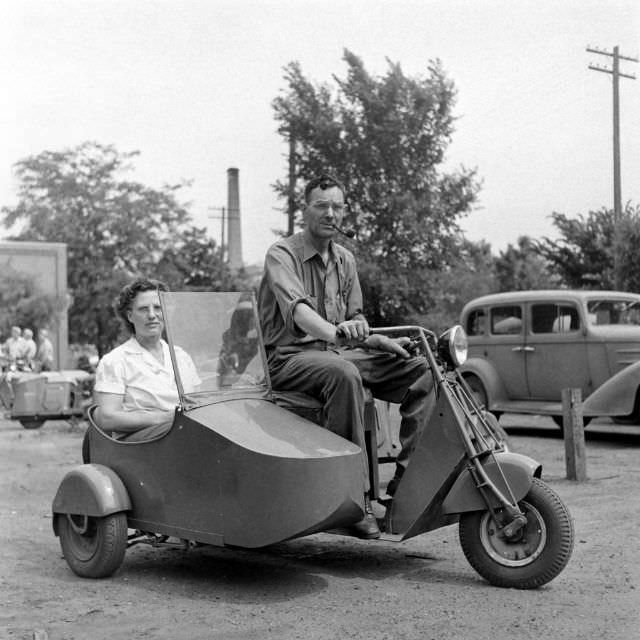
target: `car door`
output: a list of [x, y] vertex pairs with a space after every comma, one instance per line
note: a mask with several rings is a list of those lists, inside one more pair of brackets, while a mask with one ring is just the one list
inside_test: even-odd
[[534, 301], [527, 304], [527, 313], [529, 320], [526, 337], [526, 374], [530, 397], [535, 400], [560, 401], [563, 388], [580, 388], [584, 398], [593, 391], [583, 321], [577, 303], [572, 301]]
[[499, 375], [509, 399], [526, 399], [528, 394], [525, 364], [525, 340], [522, 304], [512, 303], [491, 306], [489, 310], [489, 330], [490, 336], [485, 346], [485, 358], [490, 361]]

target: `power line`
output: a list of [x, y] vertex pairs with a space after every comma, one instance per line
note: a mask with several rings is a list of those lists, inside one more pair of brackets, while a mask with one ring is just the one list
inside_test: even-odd
[[621, 289], [620, 254], [621, 245], [620, 230], [620, 221], [622, 213], [621, 181], [620, 136], [619, 77], [635, 79], [635, 75], [620, 72], [620, 60], [624, 60], [637, 63], [639, 59], [619, 54], [619, 46], [614, 47], [612, 52], [587, 46], [586, 51], [595, 54], [607, 56], [612, 58], [612, 69], [594, 64], [587, 65], [589, 69], [610, 74], [613, 78], [613, 159], [614, 199], [614, 265], [615, 285], [617, 289]]

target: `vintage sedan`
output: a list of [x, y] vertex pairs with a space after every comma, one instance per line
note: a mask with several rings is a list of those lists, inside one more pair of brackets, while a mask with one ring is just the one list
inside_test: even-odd
[[469, 337], [469, 358], [462, 368], [462, 373], [481, 403], [498, 416], [504, 412], [549, 415], [561, 426], [562, 420], [561, 391], [566, 388], [580, 388], [582, 393], [585, 424], [594, 416], [610, 416], [619, 422], [640, 423], [640, 295], [613, 291], [546, 290], [511, 292], [488, 295], [473, 300], [463, 307], [461, 322]]

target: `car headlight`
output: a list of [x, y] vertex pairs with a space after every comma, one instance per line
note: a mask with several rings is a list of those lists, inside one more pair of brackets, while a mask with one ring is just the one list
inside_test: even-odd
[[443, 333], [438, 340], [437, 350], [440, 357], [447, 364], [454, 368], [461, 366], [467, 360], [468, 346], [468, 342], [466, 333], [461, 325], [455, 325]]

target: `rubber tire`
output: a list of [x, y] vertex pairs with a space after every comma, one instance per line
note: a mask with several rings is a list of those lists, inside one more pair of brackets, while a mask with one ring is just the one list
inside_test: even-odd
[[[551, 417], [555, 424], [564, 432], [563, 416], [553, 415]], [[583, 426], [586, 428], [592, 420], [592, 417], [583, 417]]]
[[23, 428], [29, 430], [38, 429], [42, 427], [45, 421], [36, 419], [24, 419], [19, 421]]
[[640, 425], [640, 416], [633, 414], [629, 416], [614, 416], [611, 418], [614, 424], [623, 425]]
[[99, 518], [90, 518], [90, 530], [89, 535], [79, 534], [70, 524], [68, 518], [73, 517], [66, 514], [58, 514], [58, 528], [61, 547], [65, 558], [70, 568], [76, 575], [86, 578], [103, 578], [112, 575], [121, 565], [126, 551], [128, 535], [127, 518], [123, 511]]
[[640, 391], [637, 391], [634, 403], [634, 407], [630, 414], [617, 416], [613, 416], [612, 420], [614, 424], [625, 425], [640, 425]]
[[475, 375], [471, 374], [464, 377], [465, 381], [474, 395], [477, 403], [483, 409], [488, 412], [493, 414], [498, 421], [503, 412], [493, 411], [489, 411], [488, 406], [488, 396], [485, 388], [481, 380]]
[[82, 446], [82, 463], [86, 464], [90, 463], [90, 441], [89, 432], [88, 428], [83, 437]]
[[564, 569], [572, 553], [574, 541], [574, 532], [572, 519], [566, 507], [557, 494], [541, 480], [534, 478], [529, 491], [519, 505], [534, 527], [539, 515], [544, 527], [537, 527], [538, 534], [543, 529], [546, 533], [546, 539], [539, 541], [542, 546], [535, 548], [539, 555], [527, 563], [519, 566], [509, 566], [509, 560], [501, 562], [490, 555], [482, 539], [483, 527], [490, 527], [493, 521], [485, 510], [461, 514], [459, 526], [459, 538], [465, 556], [473, 568], [492, 585], [500, 587], [522, 589], [535, 589], [552, 580]]

